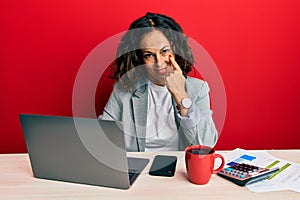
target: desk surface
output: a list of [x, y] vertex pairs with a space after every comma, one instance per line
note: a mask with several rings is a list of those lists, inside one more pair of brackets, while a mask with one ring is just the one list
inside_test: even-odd
[[[163, 152], [164, 155], [177, 155], [178, 159], [176, 172], [174, 177], [156, 177], [148, 175], [149, 168], [155, 155], [154, 153], [134, 153], [129, 156], [134, 156], [150, 158], [150, 162], [144, 171], [135, 182], [129, 190], [124, 190], [78, 184], [38, 179], [33, 177], [29, 160], [28, 154], [0, 154], [0, 199], [10, 200], [11, 199], [70, 199], [74, 200], [79, 199], [143, 199], [173, 199], [183, 199], [196, 197], [198, 199], [208, 200], [211, 199], [220, 199], [224, 200], [229, 199], [253, 199], [257, 200], [262, 199], [281, 199], [296, 199], [300, 200], [300, 194], [292, 191], [282, 191], [263, 193], [253, 193], [245, 187], [240, 187], [214, 174], [207, 185], [194, 185], [188, 181], [185, 169], [184, 156], [184, 152]], [[273, 156], [293, 162], [300, 163], [300, 150], [268, 150]], [[221, 151], [217, 153], [225, 153]]]

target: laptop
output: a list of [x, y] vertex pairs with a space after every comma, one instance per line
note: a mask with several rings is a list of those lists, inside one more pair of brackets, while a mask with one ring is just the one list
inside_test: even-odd
[[69, 182], [124, 189], [128, 189], [133, 183], [149, 162], [149, 159], [129, 157], [126, 154], [124, 135], [122, 128], [122, 123], [115, 121], [110, 121], [87, 118], [78, 118], [58, 116], [53, 116], [26, 114], [20, 114], [20, 120], [28, 151], [33, 174], [37, 178], [64, 181]]

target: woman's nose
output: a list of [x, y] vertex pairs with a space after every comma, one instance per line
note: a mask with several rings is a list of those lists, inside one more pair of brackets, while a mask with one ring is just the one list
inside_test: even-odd
[[160, 65], [164, 64], [166, 60], [166, 56], [164, 56], [160, 53], [156, 54], [156, 64], [160, 66]]

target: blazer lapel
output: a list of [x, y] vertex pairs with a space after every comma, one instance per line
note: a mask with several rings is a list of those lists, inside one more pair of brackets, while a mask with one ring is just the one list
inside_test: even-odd
[[147, 122], [147, 117], [148, 97], [148, 92], [147, 85], [143, 85], [143, 86], [137, 89], [133, 95], [132, 99], [132, 103], [133, 113], [135, 125], [137, 140], [138, 146], [138, 150], [141, 151], [145, 151], [146, 128]]

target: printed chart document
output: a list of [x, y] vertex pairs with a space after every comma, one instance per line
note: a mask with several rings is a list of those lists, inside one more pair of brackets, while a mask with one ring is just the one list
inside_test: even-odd
[[300, 192], [300, 164], [295, 163], [280, 159], [276, 158], [265, 151], [261, 150], [257, 151], [249, 151], [242, 149], [238, 148], [234, 150], [223, 155], [225, 159], [226, 163], [232, 162], [249, 164], [271, 169], [275, 167], [279, 167], [279, 170], [272, 175], [267, 179], [251, 184], [245, 186], [254, 192], [263, 192], [285, 190], [292, 190], [296, 192]]

